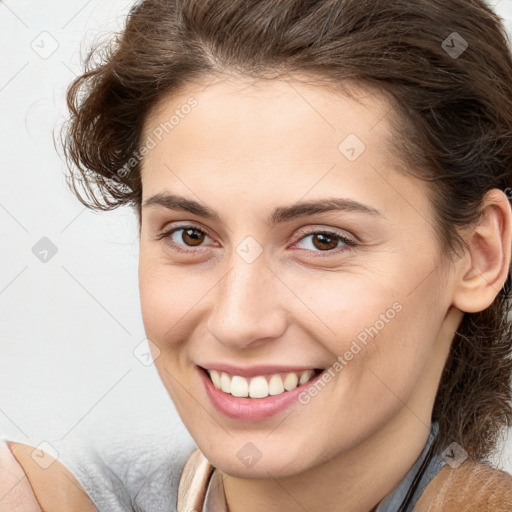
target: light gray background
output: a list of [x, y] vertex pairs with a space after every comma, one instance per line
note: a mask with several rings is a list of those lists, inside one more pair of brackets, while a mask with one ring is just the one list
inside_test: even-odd
[[[0, 436], [33, 445], [76, 437], [86, 437], [99, 444], [145, 437], [166, 443], [170, 431], [188, 446], [192, 443], [152, 365], [147, 366], [135, 356], [143, 354], [146, 346], [138, 295], [136, 218], [128, 208], [105, 213], [93, 213], [81, 205], [65, 186], [63, 164], [53, 145], [52, 132], [65, 118], [65, 88], [81, 68], [80, 51], [86, 50], [90, 41], [119, 28], [132, 0], [4, 0], [0, 4], [0, 178], [0, 340]], [[494, 461], [512, 473], [512, 442], [511, 438]], [[491, 1], [512, 30], [512, 0]], [[46, 263], [33, 254], [47, 248], [48, 238], [57, 250], [56, 254], [48, 253]]]

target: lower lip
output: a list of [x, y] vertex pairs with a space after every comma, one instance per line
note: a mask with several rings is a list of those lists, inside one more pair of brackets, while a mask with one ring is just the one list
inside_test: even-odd
[[261, 421], [274, 416], [286, 410], [294, 403], [298, 403], [298, 396], [321, 377], [323, 373], [318, 374], [307, 382], [290, 391], [286, 391], [278, 395], [270, 395], [265, 398], [249, 398], [235, 397], [215, 387], [204, 369], [198, 368], [202, 380], [207, 394], [215, 408], [221, 413], [230, 418], [241, 421]]

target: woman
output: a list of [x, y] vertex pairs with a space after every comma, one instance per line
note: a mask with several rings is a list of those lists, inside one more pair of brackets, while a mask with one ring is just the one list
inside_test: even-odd
[[[127, 203], [137, 210], [140, 230], [139, 282], [143, 321], [156, 368], [184, 424], [198, 446], [185, 465], [174, 464], [181, 481], [166, 502], [155, 492], [144, 501], [132, 496], [131, 510], [228, 511], [357, 511], [512, 510], [512, 478], [488, 463], [502, 433], [511, 425], [509, 284], [512, 238], [510, 193], [512, 185], [512, 60], [501, 21], [481, 0], [289, 0], [145, 0], [134, 6], [119, 40], [98, 61], [88, 60], [86, 72], [71, 85], [68, 94], [71, 117], [63, 143], [73, 167], [70, 184], [84, 205], [105, 211]], [[44, 509], [122, 510], [112, 486], [95, 486], [58, 462], [46, 473], [37, 468], [30, 447], [9, 442], [3, 464], [27, 474], [23, 498]]]

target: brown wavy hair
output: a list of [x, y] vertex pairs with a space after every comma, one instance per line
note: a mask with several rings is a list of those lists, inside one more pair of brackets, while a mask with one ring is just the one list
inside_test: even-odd
[[[385, 94], [392, 103], [396, 115], [388, 116], [396, 133], [394, 150], [407, 171], [429, 182], [439, 244], [444, 254], [452, 256], [463, 242], [458, 229], [473, 225], [479, 219], [484, 193], [493, 188], [512, 191], [512, 63], [503, 21], [481, 0], [143, 0], [133, 6], [122, 31], [104, 45], [97, 45], [86, 55], [84, 72], [69, 86], [67, 98], [71, 116], [62, 133], [63, 150], [71, 169], [66, 181], [82, 203], [92, 209], [107, 210], [128, 204], [135, 208], [140, 224], [142, 191], [139, 153], [144, 122], [161, 99], [184, 85], [203, 78], [230, 73], [257, 79], [307, 76], [335, 89], [350, 80]], [[499, 291], [492, 305], [479, 313], [465, 314], [454, 337], [435, 400], [432, 419], [440, 424], [435, 448], [438, 454], [455, 440], [475, 459], [487, 462], [512, 419], [510, 380], [512, 369], [512, 329], [510, 316], [509, 277], [505, 288]], [[458, 56], [449, 49], [464, 49], [464, 41], [468, 47]]]

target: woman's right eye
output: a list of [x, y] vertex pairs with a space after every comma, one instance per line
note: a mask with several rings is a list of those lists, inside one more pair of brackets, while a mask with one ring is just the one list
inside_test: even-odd
[[194, 226], [188, 225], [184, 226], [174, 227], [163, 232], [157, 237], [158, 240], [162, 239], [166, 239], [166, 243], [179, 252], [192, 253], [197, 251], [184, 249], [182, 247], [199, 247], [206, 238], [210, 238], [206, 232]]

